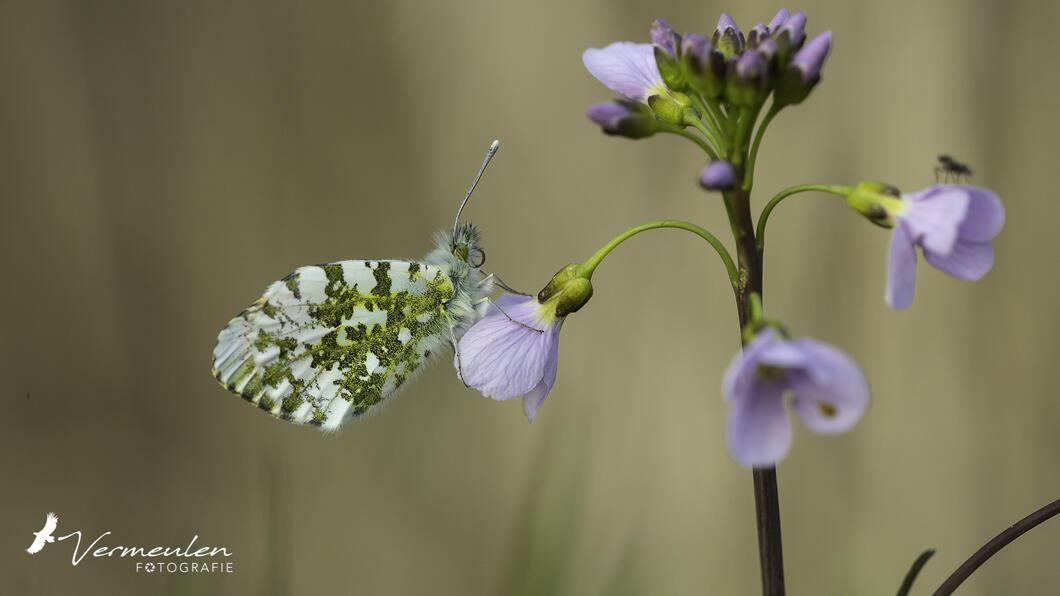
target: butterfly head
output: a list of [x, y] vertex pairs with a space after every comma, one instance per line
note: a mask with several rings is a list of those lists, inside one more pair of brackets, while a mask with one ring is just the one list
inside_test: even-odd
[[485, 262], [486, 256], [484, 250], [479, 246], [480, 236], [479, 230], [471, 224], [466, 222], [457, 224], [448, 242], [450, 251], [456, 258], [474, 268], [480, 268]]

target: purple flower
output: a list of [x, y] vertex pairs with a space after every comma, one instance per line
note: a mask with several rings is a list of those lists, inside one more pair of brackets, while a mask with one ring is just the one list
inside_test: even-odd
[[1004, 209], [994, 192], [979, 187], [958, 185], [934, 185], [884, 205], [894, 222], [894, 229], [890, 244], [886, 301], [894, 309], [904, 309], [910, 305], [914, 294], [916, 263], [915, 245], [921, 247], [925, 260], [935, 267], [957, 278], [968, 280], [978, 280], [993, 266], [994, 256], [991, 240], [1002, 230], [1005, 217]]
[[699, 180], [700, 185], [705, 189], [710, 190], [727, 190], [733, 188], [735, 184], [735, 174], [732, 166], [729, 162], [721, 160], [715, 160], [706, 166], [701, 172]]
[[629, 42], [615, 42], [604, 48], [589, 48], [583, 54], [583, 63], [593, 76], [613, 91], [631, 100], [645, 102], [650, 95], [666, 93], [666, 86], [658, 69], [652, 45]]
[[758, 467], [772, 465], [787, 453], [792, 439], [792, 431], [785, 403], [785, 394], [790, 391], [793, 395], [792, 407], [805, 426], [813, 432], [831, 434], [844, 432], [853, 427], [867, 408], [869, 397], [868, 385], [858, 366], [846, 355], [834, 347], [806, 338], [785, 340], [769, 327], [758, 333], [742, 352], [735, 357], [725, 373], [723, 384], [723, 396], [731, 405], [727, 423], [728, 444], [733, 457], [742, 465]]
[[558, 337], [564, 317], [557, 317], [554, 312], [555, 306], [539, 303], [536, 297], [506, 294], [496, 299], [496, 305], [480, 320], [468, 330], [458, 342], [458, 355], [454, 359], [454, 365], [464, 382], [492, 399], [505, 400], [522, 396], [524, 412], [531, 423], [556, 379], [558, 360]]

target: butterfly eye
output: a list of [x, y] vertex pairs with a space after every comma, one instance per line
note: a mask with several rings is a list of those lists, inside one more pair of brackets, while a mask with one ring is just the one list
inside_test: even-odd
[[473, 267], [478, 268], [483, 266], [486, 260], [486, 256], [485, 251], [479, 248], [476, 248], [471, 251], [470, 258], [468, 264]]

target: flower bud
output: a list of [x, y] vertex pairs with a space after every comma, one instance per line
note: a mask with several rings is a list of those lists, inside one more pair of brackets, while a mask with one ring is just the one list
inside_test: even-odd
[[758, 23], [749, 31], [746, 37], [746, 46], [749, 48], [755, 48], [765, 39], [769, 38], [769, 29], [762, 23]]
[[832, 36], [830, 30], [816, 36], [798, 51], [784, 70], [777, 87], [775, 99], [780, 105], [797, 104], [804, 100], [820, 79], [820, 72], [824, 62], [830, 50]]
[[580, 273], [578, 264], [569, 264], [561, 269], [539, 293], [536, 300], [543, 305], [553, 307], [556, 317], [563, 317], [580, 309], [592, 297], [593, 291], [590, 279]]
[[798, 51], [792, 60], [791, 65], [799, 71], [803, 83], [807, 85], [814, 83], [819, 79], [822, 66], [830, 50], [832, 36], [830, 30], [816, 36]]
[[681, 45], [681, 36], [675, 32], [666, 22], [661, 19], [656, 19], [651, 28], [650, 35], [652, 43], [666, 51], [671, 56], [676, 58], [678, 55], [678, 49]]
[[688, 34], [683, 38], [680, 58], [687, 83], [695, 90], [707, 98], [713, 99], [721, 95], [724, 89], [725, 73], [725, 60], [721, 52], [714, 49], [708, 39], [702, 35]]
[[702, 170], [699, 178], [699, 182], [702, 187], [707, 190], [717, 190], [722, 191], [731, 189], [735, 186], [736, 180], [735, 173], [733, 167], [729, 162], [721, 160], [714, 160]]
[[788, 21], [791, 15], [786, 8], [781, 8], [768, 25], [768, 29], [770, 33], [774, 33]]
[[734, 62], [730, 63], [730, 76], [727, 80], [726, 95], [733, 104], [739, 106], [753, 106], [763, 101], [769, 90], [767, 84], [769, 66], [762, 54], [754, 50], [747, 50]]
[[889, 229], [894, 226], [893, 215], [902, 211], [904, 207], [900, 191], [895, 187], [881, 182], [868, 181], [857, 184], [847, 196], [847, 204], [875, 224]]
[[614, 135], [635, 139], [643, 138], [651, 136], [659, 130], [658, 122], [647, 107], [640, 103], [626, 100], [617, 100], [612, 102], [596, 104], [587, 109], [586, 116], [600, 126], [605, 134]]
[[794, 14], [775, 32], [773, 36], [782, 52], [788, 55], [798, 50], [802, 45], [805, 39], [805, 25], [807, 20], [806, 13], [799, 11]]
[[745, 44], [744, 36], [730, 16], [724, 13], [720, 17], [717, 27], [712, 37], [712, 45], [722, 53], [726, 60], [735, 55], [739, 54], [743, 51]]

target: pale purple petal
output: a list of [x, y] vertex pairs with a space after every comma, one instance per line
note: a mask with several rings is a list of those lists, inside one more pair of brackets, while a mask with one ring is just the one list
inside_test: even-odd
[[[507, 316], [493, 307], [488, 314], [469, 329], [459, 341], [459, 357], [454, 356], [454, 365], [461, 374], [464, 382], [491, 398], [501, 400], [514, 398], [528, 393], [542, 380], [546, 366], [556, 350], [558, 334], [550, 332], [555, 325], [545, 325], [538, 319], [536, 312], [539, 305], [534, 297], [518, 296], [502, 296], [496, 300]], [[508, 320], [508, 316], [532, 328]], [[544, 328], [544, 332], [535, 331]]]
[[907, 308], [912, 302], [915, 286], [916, 264], [916, 254], [913, 241], [903, 222], [899, 222], [894, 228], [890, 244], [888, 267], [888, 274], [885, 297], [887, 304], [898, 311]]
[[657, 66], [652, 45], [629, 42], [615, 42], [604, 48], [589, 48], [583, 54], [583, 63], [593, 76], [613, 91], [627, 98], [644, 102], [651, 92], [665, 87]]
[[[553, 338], [557, 349], [552, 350], [544, 368], [542, 381], [530, 392], [524, 395], [522, 404], [524, 412], [531, 424], [534, 420], [536, 413], [540, 408], [555, 381], [558, 367], [558, 337]], [[558, 336], [559, 331], [559, 324], [545, 332]]]
[[798, 344], [794, 342], [777, 340], [772, 343], [756, 355], [757, 364], [786, 369], [793, 368], [801, 368], [805, 366], [806, 362], [806, 356]]
[[960, 225], [959, 234], [961, 239], [976, 242], [986, 242], [996, 236], [1002, 229], [1005, 219], [1005, 211], [997, 195], [987, 189], [971, 186], [964, 186], [963, 188], [970, 198], [966, 215]]
[[868, 385], [859, 367], [850, 357], [834, 347], [806, 338], [800, 338], [790, 342], [804, 354], [805, 362], [801, 370], [793, 370], [788, 373], [794, 395], [793, 407], [807, 428], [817, 433], [838, 433], [847, 431], [855, 425], [867, 408], [869, 400]]
[[919, 193], [907, 196], [905, 211], [896, 215], [906, 227], [915, 242], [926, 249], [939, 254], [948, 254], [957, 240], [959, 228], [967, 213], [970, 199], [969, 194], [959, 187], [951, 186], [934, 186]]
[[541, 380], [529, 393], [523, 396], [522, 406], [529, 423], [533, 422], [537, 412], [543, 404], [550, 388]]
[[767, 328], [758, 333], [732, 360], [724, 373], [722, 385], [723, 398], [727, 401], [732, 401], [736, 395], [741, 394], [746, 391], [746, 387], [753, 379], [760, 355], [778, 342], [774, 330]]
[[792, 441], [792, 432], [783, 397], [785, 385], [778, 381], [764, 381], [754, 378], [743, 390], [732, 398], [732, 403], [727, 422], [727, 436], [729, 447], [734, 459], [743, 465], [756, 467], [772, 465], [786, 454]]
[[980, 279], [991, 269], [994, 261], [994, 253], [990, 241], [976, 242], [961, 238], [955, 243], [948, 255], [941, 255], [929, 250], [925, 247], [923, 251], [925, 260], [937, 268], [957, 278], [972, 281]]
[[790, 14], [786, 8], [781, 8], [768, 25], [768, 30], [771, 32], [775, 32], [789, 20]]

